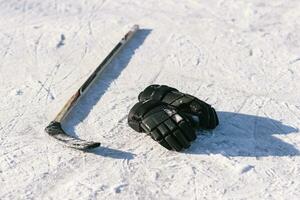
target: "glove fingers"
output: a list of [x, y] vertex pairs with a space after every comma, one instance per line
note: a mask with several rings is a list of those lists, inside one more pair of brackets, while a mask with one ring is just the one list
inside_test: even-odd
[[[190, 145], [190, 141], [186, 138], [188, 138], [190, 134], [196, 138], [195, 132], [193, 128], [186, 123], [185, 121], [181, 121], [178, 127], [174, 121], [170, 119], [169, 119], [162, 123], [152, 130], [150, 134], [153, 140], [158, 141], [162, 145], [168, 149], [169, 149], [169, 147], [177, 151], [181, 151], [184, 148], [188, 148]], [[180, 127], [182, 127], [186, 128], [184, 133]], [[166, 145], [164, 141], [166, 141], [168, 145]], [[144, 120], [148, 122], [150, 120]], [[184, 135], [188, 133], [188, 136]]]
[[182, 147], [178, 142], [173, 135], [169, 135], [165, 137], [165, 139], [167, 142], [172, 148], [173, 149], [177, 151], [181, 151], [182, 149]]
[[174, 131], [173, 135], [164, 124], [161, 124], [155, 129], [150, 132], [150, 134], [151, 138], [160, 143], [161, 145], [170, 150], [171, 149], [178, 151], [181, 151], [183, 147], [184, 148], [188, 148], [189, 147], [189, 143], [186, 139], [181, 133], [178, 129]]
[[161, 140], [157, 142], [164, 147], [169, 150], [172, 150], [172, 148], [165, 139], [161, 139]]
[[180, 130], [176, 130], [173, 134], [176, 138], [177, 140], [180, 144], [182, 146], [185, 148], [188, 148], [190, 145], [189, 141], [188, 141], [184, 135]]
[[191, 142], [195, 140], [196, 138], [196, 134], [194, 129], [186, 123], [181, 122], [179, 125], [180, 129], [183, 131], [186, 138], [189, 142]]

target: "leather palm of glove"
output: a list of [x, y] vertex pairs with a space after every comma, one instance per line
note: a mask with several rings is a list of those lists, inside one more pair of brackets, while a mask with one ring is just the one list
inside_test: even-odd
[[191, 142], [196, 139], [196, 135], [195, 130], [192, 126], [190, 121], [184, 114], [180, 113], [177, 109], [159, 101], [153, 100], [149, 100], [145, 101], [136, 103], [130, 111], [128, 117], [128, 124], [135, 130], [139, 132], [145, 132], [151, 136], [151, 138], [166, 148], [170, 150], [180, 151], [189, 147]]
[[165, 85], [150, 85], [141, 92], [138, 97], [139, 101], [143, 101], [151, 99], [160, 101], [174, 107], [184, 113], [188, 116], [193, 124], [194, 128], [199, 129], [214, 129], [219, 123], [219, 121], [215, 109], [208, 104], [191, 95], [180, 92], [176, 89]]

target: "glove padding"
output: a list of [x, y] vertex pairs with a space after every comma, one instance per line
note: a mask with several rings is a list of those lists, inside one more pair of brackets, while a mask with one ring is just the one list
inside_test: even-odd
[[145, 101], [136, 103], [130, 111], [128, 117], [128, 123], [130, 127], [139, 132], [145, 132], [150, 135], [152, 139], [153, 139], [166, 148], [170, 150], [180, 151], [189, 147], [191, 142], [196, 139], [196, 133], [189, 120], [186, 116], [173, 107], [171, 107], [166, 104], [159, 101], [153, 100], [149, 100]]
[[193, 123], [193, 127], [197, 129], [214, 129], [219, 123], [218, 117], [214, 108], [213, 108], [208, 104], [191, 95], [180, 92], [176, 89], [165, 85], [151, 85], [146, 88], [139, 94], [138, 98], [140, 102], [145, 101], [150, 99], [160, 101], [174, 107], [178, 110], [183, 113], [188, 117], [189, 117], [191, 122]]

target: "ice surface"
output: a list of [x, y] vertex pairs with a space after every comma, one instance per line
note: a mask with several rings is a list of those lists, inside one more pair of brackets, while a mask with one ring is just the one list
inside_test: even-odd
[[[144, 1], [66, 0], [62, 1], [38, 0], [21, 1], [15, 0], [1, 0], [0, 5], [0, 165], [0, 199], [181, 199], [300, 199], [300, 137], [299, 133], [300, 121], [300, 1], [287, 0], [265, 1], [261, 0], [245, 1], [224, 0], [218, 1], [191, 0], [187, 1], [162, 1], [154, 0]], [[136, 101], [138, 93], [147, 86], [154, 83], [166, 84], [205, 100], [216, 108], [221, 121], [219, 127], [212, 132], [198, 132], [198, 138], [191, 148], [181, 153], [167, 151], [145, 134], [134, 132], [127, 124], [127, 114]], [[83, 139], [102, 142], [102, 147], [91, 152], [84, 152], [64, 147], [46, 135], [44, 129], [64, 104], [121, 38], [135, 24], [140, 24], [140, 29], [130, 43], [124, 48], [78, 105], [63, 125], [66, 131]]]

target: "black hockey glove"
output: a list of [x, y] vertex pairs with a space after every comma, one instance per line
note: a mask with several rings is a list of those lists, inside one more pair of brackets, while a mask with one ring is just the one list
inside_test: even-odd
[[145, 132], [150, 135], [152, 139], [153, 139], [166, 148], [170, 150], [180, 151], [189, 147], [191, 142], [196, 139], [196, 133], [189, 120], [186, 116], [179, 112], [175, 108], [168, 105], [159, 101], [153, 100], [149, 100], [145, 101], [136, 103], [130, 111], [128, 117], [128, 124], [135, 130], [139, 132]]
[[199, 128], [204, 129], [214, 129], [219, 123], [219, 121], [215, 109], [208, 104], [191, 95], [180, 92], [176, 89], [165, 85], [149, 85], [145, 90], [140, 93], [138, 98], [140, 102], [151, 99], [163, 102], [178, 109], [179, 111], [189, 117], [191, 122], [193, 122], [193, 127], [197, 129]]

